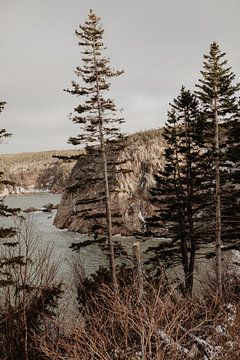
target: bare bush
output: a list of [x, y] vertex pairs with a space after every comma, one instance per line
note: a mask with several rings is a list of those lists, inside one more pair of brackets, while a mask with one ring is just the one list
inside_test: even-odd
[[54, 331], [59, 336], [51, 336], [41, 341], [40, 347], [49, 359], [59, 360], [70, 359], [94, 360], [99, 359], [105, 360], [170, 359], [203, 358], [204, 352], [209, 353], [212, 349], [202, 339], [211, 334], [209, 323], [213, 322], [214, 316], [214, 306], [207, 308], [205, 304], [199, 301], [176, 296], [175, 286], [166, 290], [166, 285], [161, 283], [157, 289], [150, 284], [144, 284], [149, 291], [145, 293], [141, 301], [137, 301], [133, 286], [128, 284], [122, 290], [120, 294], [114, 294], [109, 286], [102, 284], [86, 299], [80, 316], [74, 322], [69, 332], [65, 332], [64, 329]]
[[[215, 291], [210, 291], [212, 282], [211, 278], [205, 278], [205, 290], [201, 297], [183, 297], [177, 282], [170, 284], [162, 272], [162, 276], [156, 281], [150, 273], [145, 274], [143, 293], [140, 300], [138, 285], [134, 276], [134, 268], [121, 267], [118, 271], [119, 292], [115, 295], [111, 290], [109, 273], [103, 269], [92, 275], [92, 278], [86, 278], [80, 262], [75, 262], [73, 268], [75, 283], [77, 290], [79, 309], [79, 314], [72, 319], [71, 325], [67, 330], [60, 325], [53, 322], [54, 331], [50, 336], [39, 339], [39, 347], [49, 360], [67, 360], [161, 360], [202, 359], [207, 360], [237, 359], [239, 339], [239, 305], [234, 294], [234, 287], [228, 287], [228, 299], [235, 299], [235, 303], [231, 304], [223, 301], [217, 297]], [[231, 271], [224, 274], [230, 276]]]
[[61, 284], [56, 283], [57, 268], [52, 261], [52, 247], [42, 248], [39, 236], [36, 234], [34, 225], [30, 218], [21, 221], [17, 225], [18, 230], [14, 239], [9, 244], [7, 240], [0, 246], [1, 279], [5, 277], [4, 286], [0, 288], [0, 359], [7, 359], [15, 360], [26, 359], [34, 359], [38, 351], [35, 349], [35, 336], [43, 330], [48, 333], [47, 323], [46, 318], [54, 315], [54, 309], [57, 305], [57, 300], [61, 294]]
[[[237, 253], [240, 257], [240, 251], [231, 251], [224, 254], [222, 261], [222, 269], [221, 267], [222, 275], [222, 292], [221, 303], [228, 303], [230, 302], [235, 303], [239, 301], [240, 289], [240, 260], [237, 262], [235, 258]], [[205, 298], [209, 298], [211, 299], [215, 297], [216, 289], [215, 260], [209, 260], [208, 267], [208, 271], [199, 279], [201, 292], [204, 294]]]

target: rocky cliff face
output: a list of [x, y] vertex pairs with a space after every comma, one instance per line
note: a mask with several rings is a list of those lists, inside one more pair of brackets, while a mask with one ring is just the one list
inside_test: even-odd
[[61, 193], [65, 187], [65, 182], [73, 166], [73, 163], [64, 163], [53, 157], [53, 155], [72, 155], [73, 151], [45, 151], [47, 152], [25, 153], [1, 155], [0, 160], [0, 170], [4, 175], [4, 179], [9, 180], [15, 184], [12, 186], [5, 186], [0, 189], [0, 194], [17, 193], [31, 193], [39, 191], [44, 191], [57, 192]]
[[[135, 134], [128, 139], [128, 145], [118, 156], [119, 163], [125, 161], [124, 165], [115, 166], [111, 171], [116, 185], [115, 190], [112, 194], [112, 213], [117, 215], [119, 221], [113, 221], [113, 234], [129, 235], [141, 229], [144, 225], [144, 218], [153, 211], [147, 200], [148, 196], [148, 188], [154, 183], [153, 174], [163, 166], [163, 155], [164, 145], [161, 130], [154, 130]], [[83, 184], [77, 192], [71, 193], [65, 191], [62, 198], [54, 223], [58, 228], [67, 228], [72, 231], [87, 233], [89, 228], [93, 225], [94, 220], [90, 218], [87, 221], [82, 215], [88, 211], [89, 205], [81, 203], [83, 199], [90, 199], [94, 197], [96, 193], [103, 190], [96, 180], [90, 186], [87, 182], [84, 184], [83, 180], [86, 175], [87, 170], [94, 162], [91, 154], [87, 154], [84, 158], [80, 159], [75, 165], [67, 182], [67, 186], [71, 187], [79, 181]], [[98, 203], [98, 210], [104, 211], [104, 202]], [[119, 171], [120, 166], [124, 171]], [[98, 176], [96, 171], [96, 177]]]

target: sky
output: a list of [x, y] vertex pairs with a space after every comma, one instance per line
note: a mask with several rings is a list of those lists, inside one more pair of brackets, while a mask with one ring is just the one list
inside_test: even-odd
[[124, 133], [131, 133], [140, 130], [163, 127], [169, 104], [178, 95], [182, 85], [189, 89], [193, 90], [202, 69], [203, 55], [208, 53], [210, 44], [214, 41], [218, 42], [222, 51], [226, 52], [229, 64], [236, 75], [236, 80], [240, 82], [240, 49], [239, 32], [240, 0], [234, 0], [56, 0], [0, 0], [0, 100], [8, 102], [0, 117], [0, 128], [5, 128], [14, 135], [4, 144], [0, 146], [0, 153], [12, 153], [30, 151], [41, 151], [53, 149], [71, 149], [76, 148], [66, 143], [68, 138], [79, 134], [79, 128], [70, 121], [68, 117], [80, 100], [62, 90], [70, 86], [72, 80], [77, 80], [74, 73], [75, 67], [81, 65], [81, 54], [74, 31], [84, 22], [90, 9], [94, 10], [101, 20], [105, 32], [104, 43], [107, 47], [106, 56], [110, 57], [113, 68], [126, 71], [123, 76], [112, 80], [111, 97], [115, 99], [118, 108], [123, 109], [122, 113], [126, 121], [123, 127]]

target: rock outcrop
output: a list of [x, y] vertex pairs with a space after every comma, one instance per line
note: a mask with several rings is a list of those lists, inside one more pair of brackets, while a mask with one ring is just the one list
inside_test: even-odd
[[[164, 160], [163, 154], [164, 148], [164, 143], [161, 129], [157, 130], [147, 131], [133, 135], [128, 138], [128, 144], [123, 151], [118, 154], [118, 163], [126, 162], [122, 166], [118, 165], [111, 169], [116, 183], [115, 190], [112, 195], [112, 212], [120, 215], [117, 222], [113, 221], [113, 234], [129, 235], [141, 229], [144, 225], [144, 218], [152, 212], [152, 208], [148, 201], [148, 188], [153, 185], [154, 181], [153, 175], [157, 170], [162, 168]], [[93, 181], [90, 185], [87, 181], [80, 189], [72, 193], [65, 191], [62, 197], [54, 222], [55, 226], [62, 229], [66, 228], [72, 231], [83, 233], [87, 233], [93, 219], [86, 220], [82, 215], [89, 205], [83, 204], [82, 199], [92, 199], [98, 191], [104, 191], [100, 187], [99, 183]], [[91, 154], [87, 154], [82, 159], [78, 160], [72, 171], [67, 183], [68, 188], [78, 182], [78, 179], [83, 180], [86, 175], [86, 169], [94, 165], [93, 159]], [[98, 207], [104, 208], [104, 203], [99, 202]], [[119, 171], [120, 168], [125, 171]]]

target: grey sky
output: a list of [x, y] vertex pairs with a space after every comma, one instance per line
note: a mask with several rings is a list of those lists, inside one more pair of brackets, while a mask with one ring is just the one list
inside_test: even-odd
[[130, 132], [163, 126], [169, 102], [177, 95], [182, 85], [192, 89], [198, 78], [202, 66], [203, 54], [208, 53], [210, 42], [215, 41], [219, 42], [221, 49], [226, 52], [229, 62], [240, 81], [240, 53], [239, 30], [240, 0], [129, 0], [0, 0], [0, 100], [6, 100], [8, 104], [0, 117], [0, 125], [13, 133], [13, 137], [5, 144], [0, 147], [2, 153], [68, 148], [74, 148], [66, 144], [68, 137], [78, 134], [78, 128], [67, 119], [78, 99], [63, 91], [74, 78], [74, 68], [80, 64], [81, 54], [74, 31], [84, 21], [90, 8], [96, 11], [97, 15], [101, 16], [105, 34], [105, 44], [108, 48], [106, 54], [110, 57], [113, 68], [126, 70], [124, 76], [113, 81], [111, 94], [116, 100], [118, 107], [124, 109], [123, 113], [126, 119], [124, 130]]

